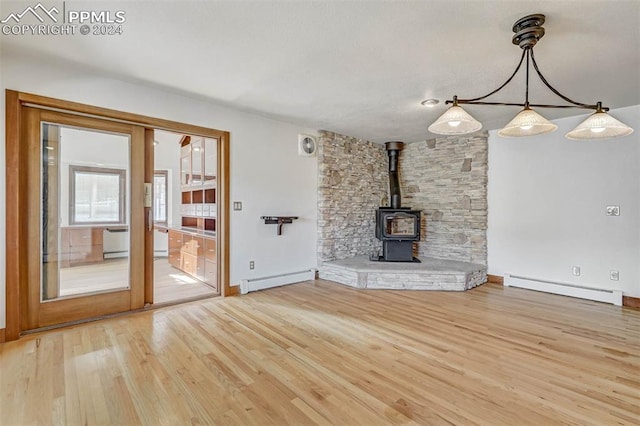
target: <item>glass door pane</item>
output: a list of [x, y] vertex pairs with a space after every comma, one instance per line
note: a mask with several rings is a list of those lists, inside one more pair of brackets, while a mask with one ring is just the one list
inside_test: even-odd
[[205, 138], [205, 145], [204, 149], [205, 153], [204, 164], [204, 170], [205, 182], [206, 184], [215, 185], [216, 180], [217, 176], [217, 139]]
[[192, 184], [197, 185], [201, 185], [203, 182], [203, 170], [202, 166], [203, 160], [203, 149], [202, 142], [201, 138], [196, 139], [192, 137], [191, 145], [192, 157], [191, 170], [192, 180]]
[[131, 184], [130, 135], [106, 132], [43, 122], [41, 130], [41, 193], [42, 197], [41, 212], [42, 236], [41, 267], [41, 301], [49, 301], [61, 298], [69, 298], [95, 293], [125, 290], [130, 288], [130, 238]]

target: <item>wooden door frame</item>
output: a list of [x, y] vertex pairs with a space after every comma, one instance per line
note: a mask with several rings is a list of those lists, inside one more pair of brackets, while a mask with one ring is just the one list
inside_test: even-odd
[[[20, 282], [21, 304], [27, 308], [21, 312], [21, 330], [30, 330], [105, 315], [144, 308], [144, 277], [145, 235], [152, 233], [146, 230], [143, 205], [144, 171], [142, 166], [144, 161], [144, 127], [37, 108], [27, 108], [22, 111], [23, 117], [28, 124], [29, 132], [21, 136], [21, 143], [27, 147], [26, 163], [29, 169], [25, 176], [31, 189], [27, 195], [27, 214], [21, 215], [21, 220], [27, 221], [27, 237], [24, 242], [28, 247], [28, 279]], [[121, 212], [127, 211], [127, 222], [130, 237], [129, 268], [129, 288], [98, 294], [84, 294], [77, 297], [56, 299], [45, 303], [41, 301], [41, 270], [44, 265], [37, 254], [41, 249], [42, 222], [41, 211], [42, 201], [40, 191], [33, 189], [42, 187], [41, 163], [42, 150], [41, 123], [53, 123], [54, 128], [69, 126], [95, 132], [108, 132], [127, 136], [127, 156], [130, 162], [128, 171], [123, 171], [120, 180], [121, 206], [127, 196], [126, 206]], [[69, 182], [73, 188], [73, 177], [70, 171]], [[129, 181], [129, 194], [125, 195], [127, 185], [125, 181]], [[54, 220], [56, 232], [61, 224]], [[57, 274], [58, 262], [53, 262]], [[70, 190], [70, 201], [74, 197]], [[70, 226], [74, 222], [69, 218]]]
[[[22, 113], [23, 107], [29, 106], [60, 111], [142, 126], [148, 128], [215, 138], [219, 139], [218, 208], [217, 240], [222, 250], [218, 250], [218, 279], [223, 297], [237, 294], [237, 287], [230, 287], [229, 276], [229, 164], [230, 136], [229, 131], [223, 131], [172, 121], [37, 95], [6, 89], [6, 162], [6, 276], [6, 320], [5, 337], [6, 341], [19, 339], [21, 331], [21, 311], [27, 307], [21, 305], [20, 289], [22, 281], [27, 279], [28, 270], [26, 261], [28, 254], [25, 242], [27, 228], [25, 220], [21, 220], [27, 213], [27, 180], [24, 174], [28, 172], [26, 148], [20, 142], [26, 124]], [[152, 143], [147, 135], [147, 145]], [[145, 287], [150, 284], [146, 280]]]

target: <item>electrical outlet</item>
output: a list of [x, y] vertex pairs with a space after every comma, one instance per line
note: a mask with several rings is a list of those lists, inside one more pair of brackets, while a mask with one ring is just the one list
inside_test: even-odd
[[249, 262], [249, 269], [251, 270], [255, 269], [255, 263], [253, 260]]
[[573, 266], [572, 268], [572, 272], [574, 276], [580, 276], [581, 274], [581, 270], [579, 266]]
[[606, 215], [609, 216], [620, 216], [620, 206], [616, 205], [612, 205], [614, 206], [607, 206], [606, 209]]
[[615, 270], [610, 270], [610, 280], [617, 281], [619, 281], [619, 271]]
[[236, 202], [233, 202], [233, 210], [236, 211], [241, 211], [242, 209], [242, 202], [238, 201], [234, 201]]

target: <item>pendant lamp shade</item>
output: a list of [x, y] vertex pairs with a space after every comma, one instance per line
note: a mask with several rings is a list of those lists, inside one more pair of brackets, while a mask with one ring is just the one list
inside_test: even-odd
[[[511, 75], [503, 84], [483, 96], [458, 99], [457, 95], [445, 103], [454, 105], [428, 128], [430, 132], [445, 135], [461, 135], [471, 133], [482, 128], [482, 124], [465, 112], [459, 105], [498, 106], [520, 106], [525, 108], [503, 128], [497, 134], [502, 137], [520, 137], [547, 134], [556, 130], [557, 126], [529, 108], [575, 108], [595, 110], [593, 114], [573, 130], [566, 134], [566, 138], [577, 140], [604, 139], [625, 136], [632, 133], [633, 129], [607, 114], [609, 107], [603, 107], [601, 101], [594, 104], [578, 102], [562, 94], [558, 89], [554, 88], [542, 74], [535, 58], [534, 48], [546, 33], [543, 26], [546, 18], [544, 14], [531, 14], [518, 19], [512, 27], [513, 35], [511, 41], [522, 50], [520, 61]], [[524, 102], [501, 102], [485, 100], [499, 92], [511, 82], [521, 69], [525, 69], [525, 85]], [[566, 102], [559, 105], [529, 102], [530, 96], [530, 74], [537, 75], [542, 84], [554, 94]]]
[[566, 138], [574, 140], [580, 140], [603, 139], [626, 136], [633, 132], [632, 128], [622, 123], [605, 112], [599, 111], [591, 115], [574, 129], [566, 134]]
[[455, 105], [450, 108], [432, 124], [427, 128], [431, 133], [445, 135], [461, 135], [476, 132], [482, 128], [482, 124], [460, 107]]
[[497, 134], [502, 137], [518, 137], [538, 135], [550, 133], [557, 130], [557, 125], [549, 121], [536, 112], [532, 110], [527, 106], [519, 113], [502, 129]]

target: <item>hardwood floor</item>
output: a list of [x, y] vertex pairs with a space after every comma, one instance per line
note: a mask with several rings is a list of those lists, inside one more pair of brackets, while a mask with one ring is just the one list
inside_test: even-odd
[[599, 425], [640, 423], [640, 311], [576, 299], [488, 284], [464, 293], [355, 290], [321, 280], [282, 287], [231, 298], [215, 298], [38, 334], [0, 345], [0, 425], [45, 424], [243, 424], [367, 424], [549, 425], [554, 424]]
[[[113, 259], [98, 263], [60, 269], [60, 295], [64, 296], [124, 288], [128, 288], [129, 278], [129, 266], [128, 259]], [[154, 259], [154, 303], [159, 304], [200, 297], [217, 295], [215, 289], [170, 265], [167, 258], [162, 257]]]
[[114, 290], [128, 288], [129, 284], [129, 259], [110, 259], [102, 262], [63, 268], [59, 269], [60, 277], [60, 296], [69, 296], [94, 292]]
[[174, 302], [189, 299], [196, 297], [213, 296], [217, 294], [215, 289], [193, 277], [175, 268], [169, 264], [167, 258], [156, 258], [154, 261], [154, 304], [158, 304]]

